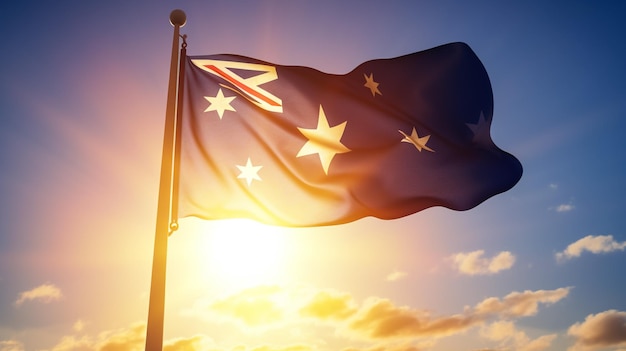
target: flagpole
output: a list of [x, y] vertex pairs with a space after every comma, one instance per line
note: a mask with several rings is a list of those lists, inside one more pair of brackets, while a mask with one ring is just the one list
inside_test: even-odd
[[162, 351], [163, 340], [165, 296], [165, 285], [168, 237], [170, 232], [170, 211], [172, 191], [172, 173], [174, 140], [176, 125], [176, 114], [179, 50], [180, 27], [184, 26], [187, 17], [182, 10], [177, 9], [170, 12], [170, 22], [174, 27], [167, 101], [160, 179], [153, 260], [146, 340], [145, 351]]

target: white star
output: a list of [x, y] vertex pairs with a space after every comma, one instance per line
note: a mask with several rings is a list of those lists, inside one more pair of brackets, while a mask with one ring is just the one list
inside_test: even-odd
[[432, 152], [436, 152], [425, 144], [429, 141], [430, 135], [425, 136], [420, 138], [417, 133], [415, 127], [413, 127], [412, 132], [410, 136], [405, 133], [401, 130], [398, 131], [405, 137], [400, 142], [406, 142], [411, 144], [415, 146], [420, 153], [423, 149]]
[[366, 82], [364, 86], [370, 89], [372, 94], [373, 97], [377, 94], [382, 95], [382, 94], [378, 88], [379, 83], [375, 82], [373, 78], [373, 73], [371, 73], [368, 78], [368, 76], [364, 74], [364, 75]]
[[483, 144], [490, 144], [492, 143], [489, 131], [489, 124], [484, 115], [482, 111], [481, 112], [478, 121], [474, 124], [466, 123], [466, 126], [471, 130], [474, 135], [473, 140], [478, 143]]
[[219, 89], [217, 95], [214, 97], [205, 96], [204, 98], [209, 101], [210, 104], [204, 112], [215, 111], [218, 113], [220, 119], [222, 119], [223, 115], [226, 110], [235, 111], [235, 110], [230, 104], [235, 98], [235, 96], [231, 97], [225, 97], [221, 89]]
[[263, 181], [258, 174], [258, 171], [264, 166], [253, 166], [249, 157], [248, 156], [247, 162], [245, 166], [241, 166], [237, 165], [235, 166], [242, 172], [236, 177], [239, 179], [245, 179], [249, 187], [253, 181], [251, 180], [256, 180]]
[[328, 174], [328, 170], [331, 162], [336, 154], [351, 151], [344, 145], [340, 141], [346, 127], [347, 121], [333, 127], [330, 127], [321, 104], [320, 107], [317, 128], [313, 129], [297, 128], [308, 140], [301, 148], [296, 157], [314, 154], [318, 154], [325, 174]]

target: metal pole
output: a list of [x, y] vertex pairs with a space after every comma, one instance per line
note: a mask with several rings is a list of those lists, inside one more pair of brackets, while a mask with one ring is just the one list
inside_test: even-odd
[[146, 339], [146, 351], [162, 351], [163, 340], [165, 296], [166, 264], [168, 237], [169, 233], [172, 180], [173, 151], [176, 122], [177, 84], [178, 71], [179, 29], [186, 23], [186, 16], [183, 10], [172, 10], [170, 17], [170, 22], [174, 28], [167, 102], [163, 145], [160, 180], [155, 237], [149, 306]]

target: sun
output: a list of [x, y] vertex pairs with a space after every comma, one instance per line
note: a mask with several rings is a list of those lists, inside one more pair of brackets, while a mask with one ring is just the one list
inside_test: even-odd
[[219, 221], [211, 224], [211, 229], [197, 236], [200, 238], [197, 249], [204, 252], [203, 263], [209, 267], [223, 279], [242, 285], [265, 283], [279, 279], [284, 272], [286, 262], [287, 236], [281, 228], [266, 225], [250, 220], [238, 220]]

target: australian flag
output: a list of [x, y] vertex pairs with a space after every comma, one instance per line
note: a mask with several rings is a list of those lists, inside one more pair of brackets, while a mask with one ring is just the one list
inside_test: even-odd
[[183, 112], [178, 126], [181, 130], [181, 143], [178, 217], [194, 216], [206, 219], [247, 218], [274, 225], [302, 227], [341, 224], [369, 216], [393, 220], [433, 206], [442, 206], [456, 210], [467, 210], [514, 186], [522, 176], [522, 166], [516, 158], [498, 148], [491, 139], [490, 130], [493, 114], [493, 94], [486, 70], [471, 48], [463, 43], [452, 43], [396, 58], [367, 61], [345, 75], [328, 74], [308, 67], [279, 65], [241, 56], [229, 54], [187, 57], [184, 74]]

